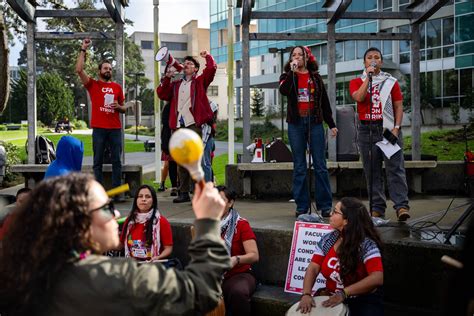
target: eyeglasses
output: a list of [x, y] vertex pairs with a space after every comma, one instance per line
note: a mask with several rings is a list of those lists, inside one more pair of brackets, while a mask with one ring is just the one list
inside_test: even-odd
[[114, 205], [113, 200], [110, 199], [107, 203], [100, 207], [92, 210], [90, 212], [91, 215], [93, 212], [100, 211], [101, 215], [105, 218], [104, 219], [108, 220], [116, 218], [116, 212], [118, 213], [115, 208]]
[[342, 212], [337, 210], [334, 208], [333, 208], [330, 213], [330, 215], [337, 214], [341, 215], [342, 217], [343, 215], [343, 213]]

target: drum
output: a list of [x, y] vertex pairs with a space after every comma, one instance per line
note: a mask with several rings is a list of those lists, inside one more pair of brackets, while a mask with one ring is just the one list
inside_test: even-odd
[[225, 307], [224, 300], [222, 297], [221, 300], [219, 302], [217, 307], [213, 310], [206, 314], [206, 316], [225, 316], [226, 312]]
[[316, 306], [312, 308], [310, 314], [304, 314], [300, 312], [302, 311], [297, 311], [298, 305], [299, 307], [299, 302], [296, 303], [287, 311], [286, 316], [343, 316], [347, 316], [349, 313], [346, 305], [342, 304], [337, 305], [334, 307], [323, 307], [321, 303], [330, 298], [327, 296], [317, 296], [313, 298], [315, 302]]

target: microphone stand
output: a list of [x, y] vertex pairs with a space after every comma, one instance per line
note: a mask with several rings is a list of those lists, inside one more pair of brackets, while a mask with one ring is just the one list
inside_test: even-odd
[[368, 77], [369, 83], [368, 87], [369, 91], [369, 103], [370, 101], [369, 110], [369, 142], [370, 146], [369, 157], [369, 171], [370, 175], [369, 180], [369, 210], [370, 214], [372, 212], [373, 200], [373, 144], [373, 137], [372, 124], [373, 118], [372, 113], [373, 109], [372, 90], [372, 78], [373, 74], [372, 73], [368, 73]]

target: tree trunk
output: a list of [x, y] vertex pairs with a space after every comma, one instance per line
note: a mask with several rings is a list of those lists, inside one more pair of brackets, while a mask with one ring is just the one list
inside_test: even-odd
[[0, 77], [4, 80], [0, 80], [0, 113], [2, 113], [7, 106], [9, 94], [10, 86], [9, 58], [8, 40], [7, 35], [7, 31], [3, 13], [1, 13], [0, 16]]

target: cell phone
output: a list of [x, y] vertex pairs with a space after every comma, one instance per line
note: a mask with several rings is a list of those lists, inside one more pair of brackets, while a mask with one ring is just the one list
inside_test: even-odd
[[383, 136], [386, 139], [393, 145], [395, 145], [397, 143], [398, 139], [398, 137], [393, 134], [389, 129], [384, 129]]

